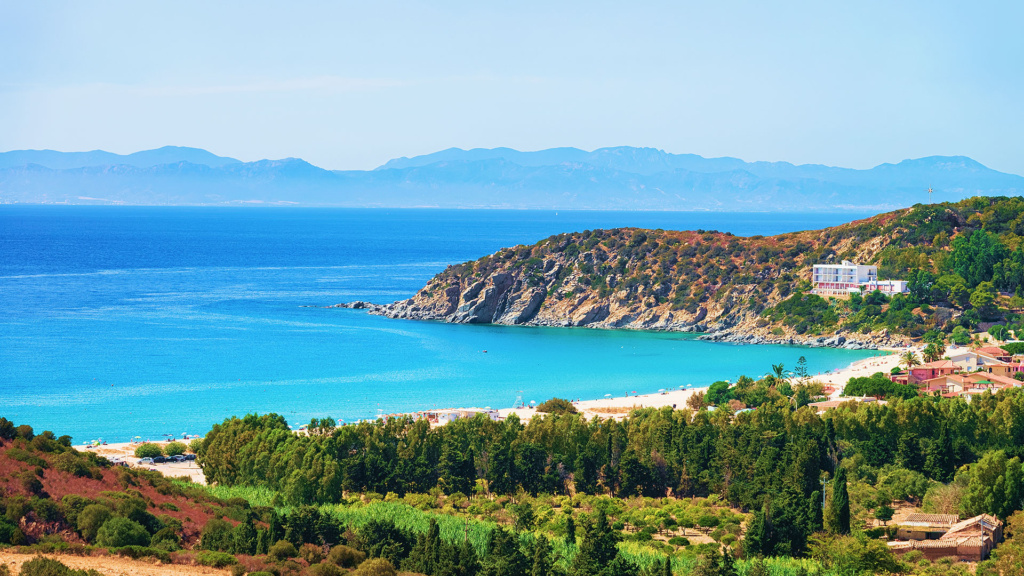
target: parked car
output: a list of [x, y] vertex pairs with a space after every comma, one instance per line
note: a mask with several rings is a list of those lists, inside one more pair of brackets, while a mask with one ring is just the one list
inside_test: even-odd
[[163, 456], [157, 456], [159, 457], [155, 457], [152, 459], [152, 463], [164, 463], [168, 461], [168, 458], [167, 458]]
[[142, 458], [139, 462], [140, 465], [145, 464], [152, 464], [153, 462], [153, 458], [149, 457], [145, 457], [147, 458]]
[[175, 462], [181, 462], [185, 461], [185, 457], [182, 455], [173, 455], [175, 456], [168, 457], [168, 460]]
[[192, 461], [196, 460], [196, 455], [194, 454], [185, 454], [184, 457], [186, 461]]

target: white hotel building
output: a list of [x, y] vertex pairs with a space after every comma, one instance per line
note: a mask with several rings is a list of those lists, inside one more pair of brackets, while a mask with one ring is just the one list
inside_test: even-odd
[[871, 292], [878, 290], [885, 294], [890, 295], [908, 292], [906, 281], [891, 280], [883, 281], [878, 280], [877, 266], [871, 265], [861, 265], [845, 260], [840, 264], [818, 264], [813, 266], [812, 277], [813, 293], [822, 296], [848, 296], [854, 292]]

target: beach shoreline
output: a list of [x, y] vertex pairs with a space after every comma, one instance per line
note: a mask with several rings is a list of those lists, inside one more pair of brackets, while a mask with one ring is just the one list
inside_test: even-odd
[[[661, 392], [573, 401], [573, 405], [588, 419], [595, 417], [604, 418], [613, 417], [621, 419], [634, 409], [671, 406], [677, 409], [687, 408], [687, 403], [692, 395], [706, 391], [708, 386], [667, 390]], [[809, 376], [809, 383], [818, 383], [835, 388], [829, 395], [830, 399], [841, 398], [846, 384], [851, 378], [866, 377], [878, 372], [889, 373], [900, 361], [900, 354], [912, 349], [920, 357], [923, 348], [919, 346], [906, 348], [881, 348], [877, 350], [878, 354], [855, 361], [842, 368]], [[503, 418], [515, 413], [522, 421], [527, 421], [539, 413], [532, 406], [499, 409], [498, 412]]]

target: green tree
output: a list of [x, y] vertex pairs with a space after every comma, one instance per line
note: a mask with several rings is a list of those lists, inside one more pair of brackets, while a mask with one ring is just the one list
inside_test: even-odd
[[571, 513], [567, 515], [565, 523], [565, 542], [567, 546], [576, 546], [576, 528], [574, 519]]
[[873, 514], [876, 519], [880, 521], [884, 524], [891, 520], [895, 512], [893, 508], [887, 504], [883, 504], [878, 506]]
[[825, 516], [825, 527], [827, 531], [837, 535], [850, 534], [850, 507], [845, 468], [839, 466], [832, 484], [832, 494], [828, 504]]
[[991, 319], [997, 317], [998, 310], [995, 304], [995, 288], [991, 282], [981, 282], [971, 294], [970, 299], [971, 306], [976, 309], [982, 319]]
[[911, 350], [909, 350], [900, 356], [900, 364], [906, 367], [908, 370], [920, 364], [920, 360], [915, 352]]
[[149, 546], [151, 538], [149, 532], [140, 524], [126, 518], [118, 517], [112, 517], [104, 523], [97, 533], [96, 542], [98, 546], [107, 547], [119, 547], [132, 545], [141, 546]]
[[105, 506], [97, 504], [92, 504], [85, 507], [77, 516], [77, 528], [79, 532], [86, 541], [91, 542], [95, 541], [97, 535], [99, 530], [108, 519], [113, 515], [110, 509]]
[[534, 547], [533, 562], [530, 576], [552, 576], [554, 573], [551, 558], [551, 548], [547, 539], [542, 534], [537, 540]]
[[968, 516], [983, 514], [990, 514], [1004, 519], [1014, 512], [1021, 509], [1024, 496], [1024, 473], [1019, 457], [1009, 458], [1003, 450], [993, 450], [985, 453], [980, 460], [961, 473], [967, 475], [962, 480], [958, 474], [957, 482], [967, 482], [961, 502], [962, 513]]

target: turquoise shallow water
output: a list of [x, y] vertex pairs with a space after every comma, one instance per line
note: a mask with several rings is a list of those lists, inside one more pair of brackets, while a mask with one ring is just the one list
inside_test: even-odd
[[583, 212], [571, 213], [522, 212], [70, 207], [0, 207], [0, 416], [74, 436], [76, 442], [101, 437], [109, 441], [204, 431], [227, 416], [276, 410], [295, 425], [323, 415], [352, 420], [387, 412], [450, 406], [510, 406], [517, 399], [541, 401], [553, 396], [584, 399], [686, 385], [703, 386], [715, 380], [763, 374], [779, 361], [791, 366], [803, 354], [813, 373], [839, 367], [870, 354], [856, 351], [704, 343], [682, 334], [578, 329], [451, 325], [386, 319], [351, 310], [307, 307], [360, 299], [382, 303], [408, 297], [442, 267], [522, 242], [532, 242], [561, 231], [625, 225], [729, 230], [739, 234], [770, 234], [838, 223], [861, 215], [777, 215]]

